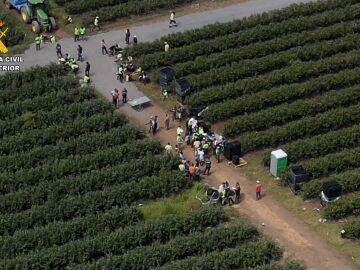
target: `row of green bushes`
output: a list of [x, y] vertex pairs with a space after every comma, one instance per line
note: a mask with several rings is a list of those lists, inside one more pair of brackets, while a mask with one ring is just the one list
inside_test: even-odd
[[27, 211], [17, 213], [5, 214], [1, 215], [0, 224], [0, 235], [6, 235], [11, 234], [20, 229], [28, 229], [37, 226], [43, 226], [50, 222], [57, 221], [66, 221], [76, 217], [83, 216], [87, 214], [91, 214], [110, 209], [116, 206], [128, 206], [136, 202], [140, 202], [144, 200], [150, 200], [175, 194], [189, 187], [189, 182], [187, 177], [183, 173], [165, 172], [160, 172], [160, 176], [148, 176], [126, 183], [122, 183], [108, 187], [102, 190], [90, 192], [80, 195], [67, 196], [63, 200], [57, 201], [51, 200], [42, 205], [33, 207]]
[[360, 219], [358, 218], [353, 220], [347, 221], [343, 227], [344, 232], [345, 231], [342, 235], [342, 237], [356, 239], [360, 239]]
[[340, 200], [337, 201], [330, 204], [327, 204], [322, 210], [323, 216], [328, 219], [340, 219], [346, 217], [350, 215], [355, 215], [355, 216], [360, 214], [360, 192], [356, 192], [346, 196], [342, 196]]
[[326, 58], [321, 60], [304, 62], [299, 61], [295, 61], [288, 67], [262, 75], [251, 78], [244, 79], [229, 83], [222, 86], [209, 88], [199, 92], [194, 93], [186, 102], [191, 106], [199, 106], [208, 105], [215, 102], [220, 102], [227, 99], [236, 98], [246, 94], [251, 94], [283, 84], [295, 83], [321, 75], [321, 74], [332, 73], [348, 68], [358, 67], [360, 58], [358, 49], [347, 53], [340, 53], [334, 56]]
[[[105, 7], [94, 9], [81, 15], [80, 18], [84, 25], [89, 25], [93, 23], [96, 16], [100, 17], [101, 22], [111, 22], [123, 17], [127, 17], [137, 15], [143, 15], [148, 14], [160, 9], [165, 9], [170, 10], [175, 8], [176, 6], [184, 4], [189, 2], [189, 0], [176, 0], [172, 1], [164, 0], [131, 0], [126, 3], [122, 3], [114, 6]], [[89, 1], [101, 5], [102, 1], [89, 0], [85, 2], [87, 4]], [[75, 12], [75, 8], [70, 11]]]
[[172, 48], [185, 46], [201, 40], [211, 40], [215, 38], [229, 34], [246, 30], [247, 28], [258, 27], [262, 25], [267, 25], [271, 23], [275, 23], [292, 18], [304, 16], [309, 16], [313, 14], [320, 13], [325, 11], [344, 7], [351, 4], [358, 4], [356, 0], [333, 0], [329, 1], [320, 1], [303, 4], [298, 4], [287, 7], [280, 10], [276, 10], [264, 13], [253, 15], [240, 20], [236, 20], [226, 23], [217, 23], [198, 29], [194, 29], [183, 32], [170, 34], [152, 42], [141, 43], [136, 46], [127, 48], [126, 50], [126, 54], [136, 57], [157, 52], [163, 51], [164, 47], [164, 40], [170, 43]]
[[360, 34], [350, 34], [348, 36], [333, 40], [320, 42], [313, 44], [306, 45], [302, 47], [297, 47], [271, 55], [256, 59], [239, 61], [223, 67], [211, 69], [202, 73], [190, 75], [186, 77], [191, 85], [193, 91], [199, 91], [204, 88], [216, 85], [223, 85], [237, 80], [255, 76], [271, 71], [280, 69], [290, 65], [295, 61], [304, 61], [317, 60], [335, 55], [342, 52], [346, 52], [360, 48], [359, 42], [360, 38]]
[[200, 269], [250, 269], [259, 265], [265, 265], [279, 259], [282, 255], [282, 250], [274, 241], [266, 239], [260, 239], [258, 240], [239, 247], [226, 249], [220, 252], [213, 252], [200, 257], [190, 257], [186, 259], [177, 261], [159, 268], [154, 268], [160, 270], [177, 270]]
[[190, 74], [194, 74], [222, 66], [226, 65], [226, 64], [246, 59], [251, 59], [263, 57], [267, 55], [286, 50], [298, 46], [303, 46], [309, 43], [313, 43], [317, 41], [326, 40], [342, 37], [350, 33], [359, 32], [360, 28], [360, 23], [357, 21], [343, 22], [325, 27], [317, 28], [313, 30], [292, 33], [266, 41], [252, 44], [238, 48], [228, 49], [219, 53], [215, 53], [208, 55], [196, 57], [193, 61], [189, 61], [175, 64], [173, 67], [175, 69], [177, 77], [182, 77]]
[[[1, 91], [10, 88], [15, 89], [15, 90], [23, 86], [25, 86], [37, 80], [42, 79], [59, 78], [69, 73], [62, 65], [53, 64], [44, 67], [36, 66], [26, 71], [18, 72], [7, 73], [0, 77], [0, 94], [3, 92]], [[31, 90], [35, 90], [37, 89], [29, 89]], [[21, 92], [23, 91], [18, 91]]]
[[43, 94], [51, 92], [56, 92], [64, 90], [70, 92], [78, 87], [78, 81], [75, 77], [67, 76], [66, 77], [56, 78], [47, 78], [37, 79], [33, 81], [18, 87], [17, 86], [9, 87], [0, 92], [0, 105], [7, 104], [15, 101], [28, 99], [43, 95]]
[[29, 169], [38, 165], [46, 161], [62, 159], [72, 155], [83, 155], [92, 153], [101, 149], [112, 147], [134, 140], [144, 138], [144, 133], [138, 129], [131, 126], [126, 125], [121, 127], [108, 130], [110, 131], [105, 131], [86, 133], [77, 137], [71, 138], [65, 141], [60, 141], [55, 145], [48, 145], [36, 147], [31, 150], [26, 152], [16, 153], [12, 155], [3, 156], [0, 160], [0, 171], [5, 171], [14, 172], [21, 169]]
[[10, 258], [25, 254], [34, 251], [55, 246], [59, 246], [71, 241], [80, 240], [85, 237], [91, 237], [95, 236], [99, 233], [110, 232], [123, 227], [135, 224], [144, 219], [142, 214], [137, 208], [119, 208], [115, 207], [105, 212], [101, 213], [90, 214], [83, 217], [73, 219], [68, 222], [56, 222], [50, 223], [43, 227], [36, 227], [30, 230], [19, 230], [12, 236], [7, 236], [0, 238], [0, 259]]
[[275, 24], [260, 26], [236, 33], [218, 37], [212, 40], [205, 40], [182, 47], [178, 48], [174, 48], [168, 52], [158, 52], [153, 54], [143, 55], [139, 60], [139, 64], [145, 69], [153, 68], [166, 65], [193, 60], [196, 56], [207, 55], [229, 49], [247, 45], [260, 41], [264, 41], [292, 33], [304, 31], [341, 22], [360, 18], [360, 4], [352, 6], [349, 6], [337, 11], [330, 11], [309, 17], [291, 18], [285, 21]]
[[[330, 175], [331, 179], [336, 180], [342, 187], [342, 193], [350, 193], [356, 191], [360, 191], [360, 169], [353, 169], [355, 170], [350, 170], [334, 175]], [[320, 194], [323, 189], [324, 183], [327, 181], [323, 179], [315, 179], [310, 181], [303, 184], [301, 188], [301, 196], [305, 199], [315, 198]]]
[[57, 201], [62, 199], [67, 196], [81, 195], [91, 191], [100, 190], [113, 185], [135, 181], [143, 177], [148, 176], [158, 175], [161, 169], [171, 171], [173, 163], [167, 162], [164, 158], [152, 155], [142, 159], [138, 160], [131, 158], [126, 162], [119, 165], [113, 164], [112, 166], [87, 172], [77, 176], [68, 176], [57, 180], [49, 179], [51, 180], [41, 182], [35, 186], [29, 186], [15, 193], [10, 193], [5, 196], [0, 196], [0, 213], [13, 213], [23, 211], [29, 209], [35, 205], [41, 205], [48, 201]]
[[65, 3], [64, 8], [65, 6], [65, 11], [70, 14], [80, 14], [89, 11], [93, 10], [97, 10], [103, 7], [114, 6], [120, 4], [126, 5], [124, 4], [128, 3], [128, 0], [104, 0], [100, 1], [94, 0], [79, 0], [75, 1], [70, 1]]
[[148, 153], [158, 154], [162, 152], [162, 147], [158, 141], [147, 139], [127, 143], [103, 150], [102, 149], [93, 153], [84, 155], [70, 156], [64, 159], [58, 160], [55, 162], [51, 160], [44, 163], [39, 166], [29, 169], [25, 169], [19, 170], [14, 173], [9, 173], [5, 172], [0, 174], [0, 193], [3, 194], [16, 191], [30, 185], [34, 185], [47, 180], [55, 180], [70, 175], [74, 175], [105, 167], [116, 162], [122, 162], [132, 158], [138, 158]]
[[259, 266], [251, 269], [253, 270], [306, 270], [306, 268], [300, 263], [296, 261], [287, 260], [284, 264], [271, 264]]
[[255, 240], [259, 235], [259, 234], [255, 227], [245, 224], [240, 223], [229, 227], [220, 227], [212, 229], [205, 233], [197, 233], [189, 236], [176, 238], [164, 244], [160, 244], [142, 247], [128, 252], [121, 256], [113, 256], [101, 259], [92, 264], [76, 266], [72, 269], [82, 269], [86, 270], [97, 269], [116, 269], [121, 270], [152, 269], [164, 265], [169, 262], [183, 259], [192, 256], [199, 256], [204, 255], [210, 252], [219, 251], [223, 250], [227, 248], [231, 248], [246, 244], [249, 240]]
[[[164, 243], [177, 236], [187, 235], [192, 233], [205, 231], [209, 227], [215, 226], [223, 222], [228, 220], [228, 217], [221, 208], [204, 208], [182, 215], [170, 215], [151, 222], [136, 225], [117, 230], [112, 233], [101, 233], [94, 237], [86, 238], [81, 241], [70, 242], [64, 245], [43, 250], [23, 256], [19, 256], [12, 260], [4, 260], [0, 262], [0, 269], [12, 269], [16, 268], [25, 269], [55, 269], [64, 268], [71, 264], [89, 263], [92, 259], [98, 259], [108, 254], [119, 255], [123, 254], [130, 250], [141, 246], [150, 245], [156, 242], [160, 243]], [[131, 187], [137, 189], [137, 185]], [[156, 188], [160, 188], [156, 183]], [[174, 181], [169, 179], [170, 183]], [[117, 198], [121, 197], [120, 193]]]
[[44, 129], [27, 130], [12, 136], [3, 138], [0, 142], [0, 155], [7, 155], [29, 150], [39, 146], [55, 144], [60, 140], [68, 139], [72, 137], [76, 137], [86, 133], [99, 131], [106, 131], [112, 128], [124, 125], [128, 122], [126, 117], [123, 115], [111, 113], [109, 114], [98, 114], [91, 117], [79, 117], [74, 120], [73, 123], [69, 123], [60, 125], [54, 125]]
[[10, 136], [28, 129], [43, 129], [53, 125], [60, 124], [72, 123], [77, 117], [90, 117], [97, 114], [104, 114], [109, 113], [113, 111], [113, 106], [107, 102], [99, 99], [92, 99], [94, 100], [89, 100], [79, 103], [74, 103], [66, 105], [54, 107], [51, 111], [45, 111], [27, 112], [20, 116], [14, 119], [8, 119], [0, 121], [0, 138], [6, 136]]
[[265, 147], [275, 147], [281, 144], [302, 138], [304, 138], [338, 129], [359, 123], [360, 119], [360, 115], [356, 115], [360, 112], [360, 104], [353, 106], [331, 110], [324, 113], [294, 121], [281, 126], [276, 126], [266, 130], [258, 132], [254, 132], [244, 133], [240, 138], [241, 143], [244, 153], [257, 149]]
[[[288, 162], [295, 163], [299, 161], [322, 156], [331, 153], [339, 151], [345, 148], [351, 148], [355, 147], [360, 146], [360, 125], [356, 125], [351, 127], [330, 132], [316, 136], [292, 142], [281, 147], [288, 155]], [[268, 151], [264, 160], [264, 166], [270, 166], [270, 154]]]
[[[231, 133], [231, 128], [237, 126], [236, 130], [233, 132], [239, 134], [248, 130], [247, 126], [242, 124], [244, 122], [252, 122], [252, 119], [262, 119], [268, 111], [271, 111], [271, 108], [267, 109], [266, 108], [276, 105], [280, 108], [284, 108], [288, 105], [278, 105], [281, 104], [295, 101], [294, 104], [297, 104], [297, 100], [303, 98], [325, 93], [332, 90], [336, 90], [343, 91], [342, 88], [350, 87], [360, 83], [360, 67], [348, 70], [343, 70], [337, 73], [324, 75], [314, 78], [312, 78], [304, 82], [291, 84], [273, 88], [268, 90], [261, 91], [254, 94], [245, 95], [239, 98], [218, 103], [209, 106], [208, 110], [204, 112], [203, 117], [208, 121], [217, 121], [217, 119], [225, 119], [233, 115], [240, 115], [224, 122], [224, 129]], [[259, 125], [255, 123], [249, 128], [264, 128], [265, 123], [263, 122]], [[254, 111], [256, 113], [249, 114]]]
[[56, 91], [51, 90], [47, 93], [40, 96], [35, 97], [23, 100], [20, 99], [0, 105], [0, 119], [12, 119], [17, 117], [28, 111], [48, 111], [52, 110], [55, 106], [59, 106], [68, 105], [73, 103], [77, 103], [81, 102], [95, 98], [95, 92], [93, 88], [81, 88], [77, 89], [67, 89]]

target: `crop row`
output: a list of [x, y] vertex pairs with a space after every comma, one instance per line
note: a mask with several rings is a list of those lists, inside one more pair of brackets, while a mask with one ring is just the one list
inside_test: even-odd
[[345, 232], [341, 236], [347, 238], [360, 239], [360, 218], [358, 218], [346, 222], [344, 226], [343, 225], [343, 229]]
[[136, 46], [126, 48], [126, 54], [135, 57], [142, 55], [150, 54], [158, 51], [163, 51], [165, 41], [169, 42], [172, 48], [185, 46], [201, 40], [211, 40], [215, 38], [229, 34], [246, 30], [247, 28], [258, 27], [262, 25], [266, 25], [283, 21], [292, 18], [303, 16], [308, 16], [330, 10], [344, 7], [351, 4], [357, 4], [358, 0], [348, 0], [344, 1], [340, 0], [333, 0], [329, 1], [324, 1], [312, 2], [305, 4], [292, 5], [282, 9], [254, 15], [240, 20], [236, 20], [226, 23], [217, 23], [198, 29], [194, 29], [183, 32], [170, 34], [152, 42], [141, 43]]
[[178, 63], [173, 66], [175, 70], [177, 77], [182, 77], [190, 74], [194, 74], [215, 68], [218, 68], [230, 63], [246, 59], [255, 59], [286, 50], [298, 46], [303, 46], [307, 44], [317, 42], [315, 41], [327, 40], [345, 36], [350, 33], [355, 33], [360, 31], [360, 23], [357, 21], [344, 22], [313, 30], [292, 33], [266, 41], [256, 43], [238, 48], [228, 49], [219, 53], [214, 53], [209, 55], [196, 57], [195, 60], [182, 63]]
[[31, 169], [25, 169], [19, 170], [14, 173], [9, 173], [5, 172], [0, 174], [0, 194], [5, 194], [10, 192], [14, 192], [20, 189], [28, 186], [37, 184], [43, 181], [50, 180], [55, 180], [66, 176], [79, 174], [96, 169], [102, 168], [116, 162], [123, 162], [129, 159], [139, 157], [149, 152], [155, 154], [161, 153], [162, 149], [160, 143], [154, 140], [145, 139], [133, 142], [130, 142], [111, 148], [98, 151], [90, 154], [84, 155], [71, 156], [65, 159], [59, 160], [55, 162], [51, 160]]
[[266, 56], [261, 58], [236, 62], [223, 67], [211, 69], [202, 73], [190, 75], [186, 77], [192, 87], [192, 91], [198, 91], [204, 88], [218, 84], [222, 85], [231, 82], [248, 77], [252, 77], [261, 74], [288, 66], [295, 61], [304, 61], [317, 60], [332, 56], [342, 52], [346, 52], [360, 48], [359, 42], [360, 38], [360, 34], [353, 34], [334, 40], [320, 42], [290, 49], [276, 54]]
[[257, 42], [271, 39], [291, 33], [304, 31], [337, 23], [356, 19], [360, 17], [360, 4], [349, 6], [337, 11], [330, 11], [309, 17], [292, 18], [282, 22], [275, 24], [261, 26], [244, 31], [223, 36], [220, 36], [210, 41], [208, 40], [202, 41], [186, 46], [178, 48], [174, 48], [168, 52], [160, 52], [142, 56], [139, 60], [140, 65], [145, 69], [153, 68], [166, 65], [170, 65], [175, 63], [179, 63], [195, 59], [198, 56], [211, 54], [229, 49], [247, 45]]
[[103, 7], [112, 6], [116, 5], [121, 4], [125, 5], [129, 1], [127, 0], [104, 0], [100, 1], [94, 0], [79, 0], [75, 1], [65, 2], [65, 11], [70, 14], [80, 14], [89, 11], [102, 8]]
[[[80, 18], [84, 25], [88, 25], [92, 24], [95, 17], [98, 16], [100, 17], [102, 22], [111, 22], [123, 17], [128, 17], [130, 16], [147, 14], [155, 11], [159, 9], [172, 9], [178, 5], [187, 3], [190, 0], [178, 0], [174, 1], [162, 0], [131, 0], [126, 3], [122, 3], [117, 5], [95, 9], [80, 16]], [[102, 3], [102, 1], [88, 0], [97, 3]]]
[[154, 199], [178, 193], [189, 186], [189, 181], [183, 174], [171, 172], [161, 172], [159, 176], [147, 176], [127, 183], [123, 183], [108, 187], [102, 190], [85, 193], [84, 195], [78, 195], [68, 196], [59, 201], [55, 201], [51, 200], [40, 206], [34, 206], [29, 210], [21, 212], [1, 215], [0, 225], [1, 223], [0, 235], [13, 234], [16, 230], [32, 228], [36, 226], [43, 226], [50, 222], [57, 221], [66, 221], [73, 218], [110, 209], [116, 206], [128, 206], [136, 202]]
[[323, 216], [328, 219], [338, 219], [346, 217], [350, 215], [355, 215], [355, 216], [360, 214], [360, 192], [356, 192], [351, 194], [350, 195], [344, 196], [339, 200], [330, 204], [327, 204], [322, 210]]
[[[353, 170], [349, 170], [335, 175], [331, 175], [330, 178], [337, 181], [342, 187], [342, 193], [349, 193], [357, 191], [360, 191], [360, 180], [359, 182], [360, 174], [360, 169], [355, 169]], [[323, 189], [324, 183], [327, 181], [323, 179], [315, 179], [310, 181], [303, 184], [301, 188], [301, 196], [305, 199], [314, 198], [318, 196]]]
[[17, 72], [7, 73], [0, 77], [0, 94], [4, 90], [10, 88], [16, 89], [23, 86], [31, 83], [39, 79], [41, 80], [45, 79], [56, 78], [66, 75], [68, 72], [63, 66], [54, 64], [50, 64], [49, 66], [43, 67], [36, 66], [24, 72]]
[[143, 177], [148, 176], [158, 175], [161, 169], [171, 171], [173, 164], [162, 157], [152, 155], [139, 160], [129, 157], [128, 161], [119, 165], [115, 165], [101, 169], [90, 171], [73, 177], [73, 175], [55, 180], [44, 181], [35, 186], [28, 186], [17, 192], [7, 194], [0, 197], [0, 213], [13, 213], [23, 211], [28, 209], [35, 205], [39, 205], [43, 204], [47, 201], [57, 201], [69, 195], [80, 195], [92, 191], [100, 190], [113, 185], [117, 184], [130, 182]]
[[82, 269], [86, 270], [97, 269], [121, 269], [125, 270], [150, 269], [161, 266], [172, 261], [180, 260], [192, 256], [200, 256], [211, 252], [223, 250], [227, 248], [231, 248], [246, 244], [249, 240], [255, 240], [259, 235], [259, 234], [255, 227], [241, 223], [227, 227], [220, 227], [212, 229], [205, 233], [197, 233], [189, 236], [176, 238], [164, 244], [160, 244], [142, 247], [128, 252], [120, 256], [113, 256], [109, 258], [104, 258], [99, 260], [92, 264], [76, 266], [72, 269]]
[[355, 168], [360, 166], [360, 148], [356, 148], [352, 149], [346, 149], [340, 152], [329, 154], [325, 156], [308, 160], [301, 162], [302, 165], [311, 178], [315, 178], [324, 177], [329, 175], [333, 173], [338, 173], [350, 169]]
[[274, 147], [281, 144], [295, 140], [331, 131], [356, 124], [360, 123], [360, 116], [355, 115], [360, 113], [360, 104], [348, 107], [331, 110], [324, 113], [294, 121], [281, 126], [276, 126], [266, 130], [258, 132], [251, 132], [243, 134], [240, 138], [244, 152], [248, 152], [259, 148], [268, 147]]
[[48, 78], [38, 79], [32, 82], [30, 82], [19, 87], [13, 86], [15, 87], [10, 87], [0, 92], [0, 105], [6, 104], [12, 102], [16, 100], [22, 100], [32, 98], [43, 95], [43, 94], [51, 92], [55, 92], [65, 90], [69, 92], [78, 87], [78, 81], [75, 77], [66, 76], [68, 77], [56, 78]]
[[47, 145], [34, 148], [27, 152], [16, 153], [12, 155], [3, 156], [0, 160], [0, 171], [7, 171], [14, 172], [18, 170], [27, 168], [29, 169], [36, 166], [45, 161], [61, 159], [71, 155], [80, 155], [89, 154], [101, 149], [112, 147], [133, 140], [144, 138], [144, 134], [139, 129], [126, 125], [121, 127], [111, 129], [105, 132], [103, 131], [83, 134], [78, 137], [68, 139], [68, 140], [59, 142], [55, 145]]
[[43, 95], [23, 100], [16, 100], [12, 102], [8, 102], [0, 106], [0, 119], [10, 119], [15, 118], [20, 115], [28, 111], [34, 112], [39, 110], [44, 111], [49, 111], [53, 109], [53, 107], [82, 102], [86, 100], [89, 100], [95, 97], [95, 93], [93, 88], [86, 87], [88, 88], [70, 89], [61, 90], [59, 91], [49, 92]]
[[223, 101], [227, 99], [235, 98], [247, 94], [251, 94], [283, 84], [295, 83], [307, 79], [321, 75], [321, 74], [332, 73], [348, 68], [358, 67], [360, 58], [358, 49], [347, 53], [340, 53], [334, 56], [326, 58], [321, 60], [304, 62], [299, 61], [295, 61], [288, 67], [278, 70], [256, 77], [239, 80], [235, 82], [229, 83], [222, 86], [209, 88], [194, 94], [188, 99], [187, 103], [191, 106], [199, 106], [208, 105], [214, 102]]
[[28, 129], [43, 129], [53, 125], [60, 124], [72, 123], [77, 117], [90, 117], [97, 114], [104, 114], [109, 113], [113, 111], [113, 106], [107, 102], [100, 99], [94, 99], [78, 103], [73, 103], [68, 105], [58, 106], [54, 107], [51, 111], [46, 111], [28, 112], [19, 117], [13, 119], [9, 119], [0, 121], [0, 138], [4, 136], [10, 136]]
[[[233, 132], [239, 134], [247, 130], [246, 126], [235, 126], [237, 125], [241, 125], [241, 121], [250, 121], [251, 118], [261, 114], [263, 112], [259, 112], [251, 116], [242, 116], [240, 114], [249, 113], [255, 111], [259, 111], [266, 108], [287, 102], [295, 101], [298, 99], [328, 92], [328, 91], [352, 86], [360, 83], [360, 67], [348, 70], [343, 70], [337, 73], [323, 75], [315, 78], [311, 78], [307, 81], [273, 88], [268, 90], [261, 91], [253, 94], [245, 95], [237, 99], [224, 101], [223, 103], [216, 103], [212, 105], [204, 112], [203, 117], [208, 121], [216, 122], [220, 119], [226, 119], [233, 115], [240, 115], [225, 122], [225, 129], [229, 133]], [[231, 130], [235, 127], [234, 131]]]
[[60, 125], [54, 125], [44, 129], [39, 129], [27, 130], [13, 136], [3, 138], [0, 142], [0, 155], [6, 155], [29, 150], [37, 146], [56, 144], [60, 140], [67, 139], [73, 137], [79, 136], [88, 132], [105, 131], [115, 127], [121, 126], [127, 123], [127, 118], [123, 115], [109, 113], [111, 114], [98, 114], [91, 117], [80, 117], [75, 119], [73, 123], [69, 123]]
[[246, 114], [227, 121], [224, 128], [226, 134], [229, 134], [230, 127], [235, 127], [237, 124], [236, 132], [232, 131], [233, 133], [240, 134], [251, 131], [257, 131], [269, 128], [278, 125], [286, 124], [288, 122], [293, 121], [308, 116], [313, 116], [331, 109], [350, 105], [358, 103], [360, 100], [360, 85], [352, 88], [331, 91], [321, 96], [317, 96], [311, 99], [299, 100], [289, 104], [287, 103], [251, 114]]
[[[351, 148], [355, 147], [360, 146], [360, 125], [354, 125], [354, 126], [347, 128], [329, 132], [324, 134], [300, 140], [286, 144], [281, 148], [288, 154], [288, 163], [295, 163], [299, 161], [322, 156], [331, 153], [339, 151], [345, 148]], [[269, 166], [270, 164], [270, 156], [268, 151], [264, 160], [264, 165]]]
[[271, 262], [279, 259], [282, 255], [282, 250], [274, 241], [265, 239], [260, 239], [258, 240], [239, 247], [226, 249], [220, 252], [216, 251], [200, 257], [190, 257], [186, 259], [177, 261], [159, 268], [154, 268], [158, 270], [177, 270], [200, 269], [218, 269], [220, 265], [222, 269], [250, 269], [259, 265], [269, 264]]
[[43, 227], [36, 227], [30, 230], [18, 231], [12, 236], [0, 237], [0, 259], [10, 258], [33, 251], [62, 245], [68, 242], [78, 240], [87, 237], [95, 236], [99, 233], [110, 232], [126, 226], [135, 224], [143, 219], [141, 212], [135, 208], [119, 208], [115, 207], [103, 213], [90, 214], [83, 217], [73, 219], [68, 222], [57, 222], [51, 223]]
[[223, 222], [228, 220], [227, 215], [219, 208], [204, 208], [184, 215], [172, 215], [164, 217], [155, 221], [136, 225], [117, 230], [112, 233], [101, 233], [94, 237], [68, 243], [59, 247], [53, 247], [48, 249], [44, 249], [36, 253], [31, 253], [26, 256], [20, 256], [12, 260], [4, 260], [0, 262], [0, 269], [13, 269], [16, 267], [23, 269], [56, 269], [63, 268], [70, 264], [87, 263], [93, 259], [97, 259], [108, 254], [119, 255], [137, 247], [148, 245], [156, 242], [160, 243], [164, 243], [177, 236], [181, 236], [204, 231], [209, 227], [215, 226]]

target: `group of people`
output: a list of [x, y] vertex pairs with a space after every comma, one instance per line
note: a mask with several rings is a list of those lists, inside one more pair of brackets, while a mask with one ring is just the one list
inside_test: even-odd
[[[111, 91], [111, 93], [113, 104], [117, 110], [119, 108], [120, 98], [120, 92], [116, 87], [115, 89]], [[127, 101], [127, 93], [128, 93], [126, 88], [124, 88], [121, 95], [122, 97], [122, 102], [124, 105]]]
[[158, 127], [158, 117], [156, 114], [155, 116], [151, 116], [149, 122], [145, 125], [149, 125], [148, 133], [153, 133], [151, 134], [156, 135]]
[[36, 51], [40, 51], [41, 49], [41, 45], [45, 43], [45, 41], [47, 41], [53, 44], [57, 43], [56, 42], [56, 39], [54, 35], [47, 36], [40, 34], [38, 34], [35, 38], [35, 45]]
[[230, 190], [232, 189], [235, 193], [235, 202], [237, 205], [240, 201], [240, 197], [241, 189], [240, 184], [238, 181], [235, 186], [231, 188], [229, 183], [230, 182], [226, 181], [222, 183], [221, 183], [218, 189], [220, 197], [221, 200], [223, 204], [228, 203], [229, 203], [229, 198]]

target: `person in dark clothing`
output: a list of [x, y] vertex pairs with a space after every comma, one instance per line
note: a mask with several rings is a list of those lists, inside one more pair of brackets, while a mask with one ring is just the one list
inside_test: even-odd
[[130, 38], [131, 34], [129, 29], [126, 30], [125, 39], [126, 43], [128, 46], [130, 42]]
[[235, 192], [235, 196], [236, 196], [235, 198], [235, 202], [236, 204], [240, 203], [240, 196], [241, 188], [239, 182], [237, 182], [235, 188], [233, 188]]
[[104, 42], [104, 38], [101, 43], [102, 50], [102, 54], [104, 55], [109, 53], [108, 52], [105, 41]]
[[63, 54], [62, 56], [62, 48], [60, 44], [58, 43], [56, 46], [56, 50], [57, 56], [58, 58], [62, 58]]
[[88, 76], [91, 74], [89, 74], [90, 72], [90, 63], [88, 62], [86, 62], [85, 74]]
[[122, 92], [122, 102], [125, 103], [127, 102], [127, 90], [125, 87]]
[[155, 116], [153, 124], [153, 130], [152, 128], [153, 134], [154, 135], [155, 135], [157, 131], [158, 122], [158, 118], [159, 117]]
[[205, 161], [205, 169], [203, 173], [205, 175], [206, 173], [209, 177], [211, 166], [211, 162], [209, 158], [206, 158]]
[[133, 38], [134, 45], [136, 45], [138, 42], [138, 40], [135, 34]]
[[77, 60], [82, 62], [83, 60], [82, 56], [83, 48], [79, 45], [78, 44], [77, 53], [78, 51], [78, 56]]

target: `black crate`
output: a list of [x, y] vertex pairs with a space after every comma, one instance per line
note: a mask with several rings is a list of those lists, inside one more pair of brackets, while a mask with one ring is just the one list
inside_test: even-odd
[[326, 182], [325, 182], [323, 186], [323, 191], [324, 193], [329, 199], [334, 198], [341, 196], [342, 190], [342, 186], [335, 180], [331, 180]]
[[235, 155], [239, 156], [240, 158], [241, 154], [241, 145], [239, 141], [235, 141], [233, 142], [227, 143], [224, 150], [224, 156], [230, 161], [232, 161], [232, 157]]

